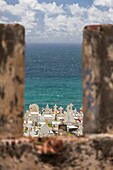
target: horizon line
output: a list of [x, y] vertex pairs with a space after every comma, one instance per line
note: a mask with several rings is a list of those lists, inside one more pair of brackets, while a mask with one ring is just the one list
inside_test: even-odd
[[82, 42], [77, 42], [79, 43], [75, 42], [70, 42], [72, 43], [68, 42], [70, 43], [62, 42], [26, 42], [26, 44], [82, 44]]

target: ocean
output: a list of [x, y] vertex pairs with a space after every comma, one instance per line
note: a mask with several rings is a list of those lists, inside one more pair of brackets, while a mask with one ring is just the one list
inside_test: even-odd
[[40, 109], [48, 104], [51, 108], [52, 107], [56, 104], [57, 106], [61, 106], [65, 109], [68, 104], [73, 103], [73, 108], [79, 109], [82, 105], [82, 48], [81, 44], [26, 44], [26, 54], [25, 69], [26, 73], [25, 80], [25, 84], [24, 105], [24, 109], [25, 111], [29, 109], [29, 105], [34, 103], [38, 104]]

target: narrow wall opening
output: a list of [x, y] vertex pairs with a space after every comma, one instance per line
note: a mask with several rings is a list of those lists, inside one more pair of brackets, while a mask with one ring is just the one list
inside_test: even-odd
[[[55, 43], [53, 44], [26, 44], [26, 69], [25, 86], [24, 109], [25, 113], [24, 118], [24, 135], [41, 136], [48, 136], [59, 135], [58, 131], [58, 127], [62, 128], [60, 131], [63, 136], [62, 129], [66, 130], [65, 135], [68, 133], [70, 135], [74, 134], [79, 135], [83, 134], [78, 130], [80, 125], [83, 123], [83, 119], [82, 96], [82, 44], [67, 44]], [[60, 124], [64, 124], [64, 126], [60, 126]], [[42, 130], [45, 128], [47, 130]], [[47, 131], [48, 128], [48, 133]]]

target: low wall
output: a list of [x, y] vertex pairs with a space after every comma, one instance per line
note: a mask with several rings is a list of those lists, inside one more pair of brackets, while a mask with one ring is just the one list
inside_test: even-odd
[[38, 170], [36, 169], [45, 170], [61, 170], [59, 169], [68, 170], [82, 170], [80, 169], [87, 170], [112, 170], [113, 168], [113, 135], [105, 134], [100, 134], [98, 135], [90, 135], [83, 137], [73, 137], [69, 138], [65, 137], [51, 138], [43, 138], [42, 141], [39, 139], [27, 138], [23, 138], [8, 140], [1, 140], [0, 143], [0, 170]]

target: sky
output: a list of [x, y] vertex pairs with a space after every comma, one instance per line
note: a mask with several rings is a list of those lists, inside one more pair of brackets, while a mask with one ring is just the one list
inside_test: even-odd
[[113, 0], [52, 0], [0, 0], [0, 23], [18, 23], [24, 25], [26, 32], [26, 42], [33, 43], [78, 43], [82, 42], [82, 35], [84, 26], [88, 25], [97, 24], [105, 24], [109, 23], [112, 24], [113, 22]]

